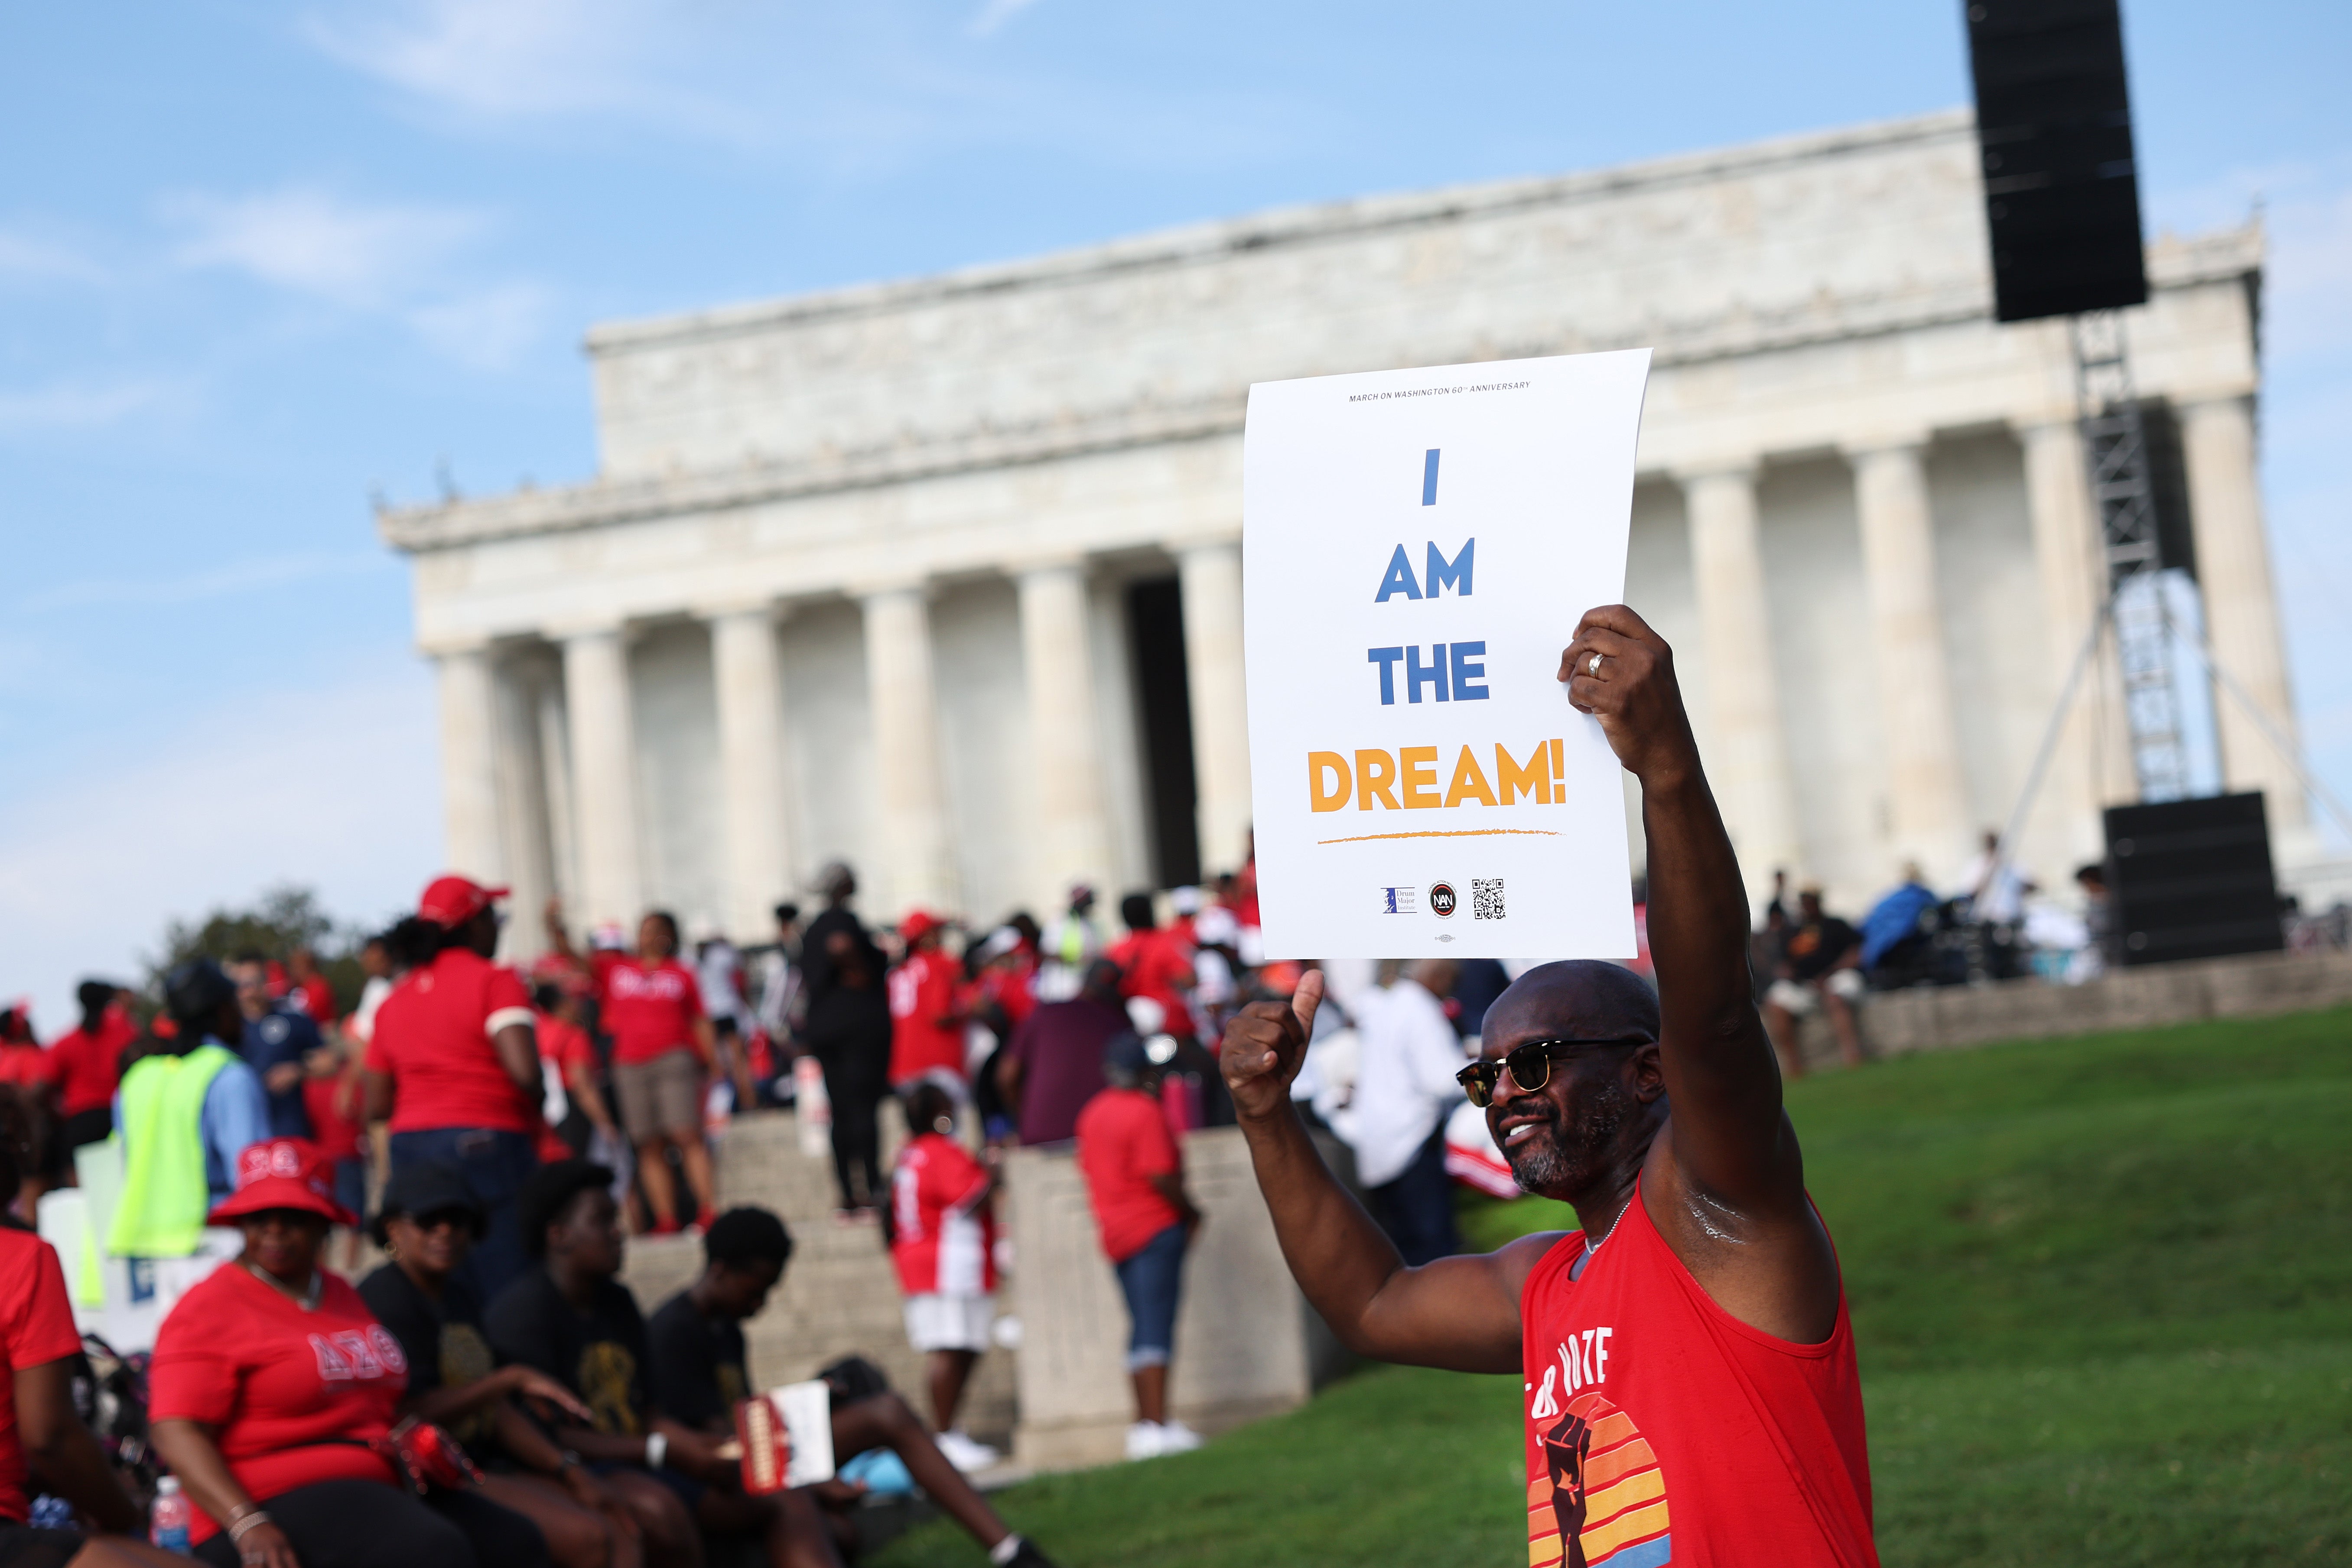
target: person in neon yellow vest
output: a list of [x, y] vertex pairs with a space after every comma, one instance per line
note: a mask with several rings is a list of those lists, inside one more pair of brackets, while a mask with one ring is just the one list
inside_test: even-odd
[[124, 1183], [109, 1231], [106, 1249], [119, 1257], [175, 1257], [194, 1252], [208, 1209], [234, 1190], [238, 1157], [247, 1147], [269, 1137], [267, 1103], [259, 1079], [235, 1052], [244, 1028], [234, 984], [216, 963], [202, 958], [179, 965], [165, 978], [165, 1003], [176, 1031], [159, 1050], [131, 1065], [118, 1089], [113, 1113], [125, 1155]]

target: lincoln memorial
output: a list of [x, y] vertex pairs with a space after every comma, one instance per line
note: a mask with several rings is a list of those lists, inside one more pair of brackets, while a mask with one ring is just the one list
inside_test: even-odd
[[[1615, 168], [1273, 211], [953, 273], [599, 326], [589, 334], [601, 462], [584, 482], [383, 512], [383, 535], [414, 558], [417, 640], [437, 668], [448, 858], [454, 868], [513, 883], [521, 908], [561, 891], [580, 921], [627, 920], [652, 904], [756, 940], [772, 905], [834, 857], [858, 868], [869, 916], [890, 921], [914, 903], [990, 921], [1020, 906], [1047, 915], [1074, 877], [1118, 892], [1184, 883], [1240, 863], [1251, 814], [1241, 614], [1241, 433], [1246, 387], [1265, 379], [1641, 346], [1654, 348], [1633, 504], [1627, 599], [1673, 643], [1704, 753], [1753, 887], [1782, 866], [1854, 915], [1912, 859], [1941, 886], [2014, 805], [2103, 589], [2065, 322], [1994, 323], [1972, 121], [1948, 112]], [[2126, 318], [2171, 561], [2193, 573], [2215, 656], [2291, 741], [2294, 724], [2256, 468], [2262, 231], [2255, 226], [2151, 243], [2151, 301]], [[2053, 889], [2100, 847], [2099, 806], [2134, 795], [2113, 648], [2075, 705], [2021, 842], [2025, 868]], [[2312, 851], [2298, 775], [2258, 725], [2225, 699], [2217, 712], [2226, 784], [2263, 790], [2285, 865]], [[1559, 605], [1562, 643], [1586, 605]]]

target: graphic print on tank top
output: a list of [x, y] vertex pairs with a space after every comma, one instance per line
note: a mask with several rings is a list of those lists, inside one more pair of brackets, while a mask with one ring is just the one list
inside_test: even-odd
[[1672, 1561], [1665, 1479], [1661, 1465], [1628, 1415], [1596, 1391], [1570, 1394], [1563, 1405], [1556, 1380], [1571, 1365], [1570, 1347], [1561, 1346], [1559, 1365], [1549, 1367], [1529, 1412], [1538, 1429], [1544, 1473], [1531, 1479], [1529, 1488], [1530, 1568], [1653, 1568]]

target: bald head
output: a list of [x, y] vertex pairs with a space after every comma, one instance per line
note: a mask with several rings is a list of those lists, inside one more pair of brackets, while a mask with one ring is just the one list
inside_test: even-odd
[[1590, 960], [1557, 962], [1538, 966], [1523, 973], [1487, 1011], [1483, 1032], [1484, 1053], [1491, 1057], [1529, 1039], [1554, 1038], [1612, 1040], [1638, 1038], [1657, 1040], [1660, 1031], [1660, 1010], [1655, 992], [1643, 978], [1616, 963]]

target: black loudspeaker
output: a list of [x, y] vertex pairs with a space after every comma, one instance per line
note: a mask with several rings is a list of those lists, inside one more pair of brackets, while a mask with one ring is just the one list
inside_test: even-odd
[[2105, 812], [2108, 872], [2118, 958], [2126, 966], [2284, 949], [2283, 926], [2262, 794], [2252, 793], [2115, 807]]
[[2013, 321], [2144, 303], [2147, 300], [2132, 133], [2117, 0], [1965, 0], [1999, 321]]

